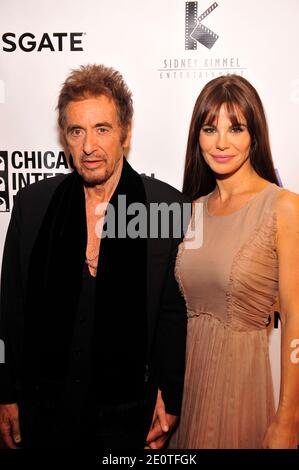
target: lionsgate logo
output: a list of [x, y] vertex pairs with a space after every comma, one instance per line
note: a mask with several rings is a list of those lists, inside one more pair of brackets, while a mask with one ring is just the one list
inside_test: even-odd
[[54, 52], [74, 52], [83, 51], [82, 38], [87, 33], [79, 32], [62, 32], [44, 33], [36, 35], [31, 32], [25, 32], [19, 36], [13, 32], [7, 32], [2, 35], [2, 41], [1, 48], [3, 52], [13, 52], [19, 50], [26, 52], [34, 52], [32, 51], [41, 52], [45, 51]]
[[191, 1], [193, 2], [186, 2], [185, 7], [185, 50], [197, 50], [197, 42], [210, 49], [213, 47], [219, 36], [203, 24], [201, 22], [217, 8], [218, 4], [215, 2], [206, 10], [198, 17], [198, 2]]

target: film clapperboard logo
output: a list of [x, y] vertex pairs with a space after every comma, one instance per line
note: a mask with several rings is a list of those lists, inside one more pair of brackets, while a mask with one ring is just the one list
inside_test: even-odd
[[9, 212], [10, 209], [9, 204], [9, 183], [8, 178], [9, 180], [8, 169], [8, 152], [6, 151], [0, 151], [0, 212]]
[[202, 24], [202, 21], [219, 5], [215, 2], [205, 11], [198, 17], [198, 2], [186, 2], [185, 7], [185, 50], [197, 50], [197, 42], [203, 45], [209, 49], [211, 49], [219, 37], [218, 35]]

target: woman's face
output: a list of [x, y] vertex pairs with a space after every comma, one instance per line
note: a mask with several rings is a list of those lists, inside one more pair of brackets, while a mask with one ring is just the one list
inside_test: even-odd
[[202, 154], [206, 162], [213, 172], [219, 175], [226, 175], [233, 174], [237, 171], [244, 165], [250, 166], [249, 157], [248, 159], [251, 142], [251, 138], [247, 127], [247, 123], [245, 118], [240, 111], [237, 113], [238, 119], [238, 125], [232, 125], [225, 105], [222, 105], [219, 111], [218, 119], [211, 125], [204, 123], [200, 131], [199, 138], [199, 143]]

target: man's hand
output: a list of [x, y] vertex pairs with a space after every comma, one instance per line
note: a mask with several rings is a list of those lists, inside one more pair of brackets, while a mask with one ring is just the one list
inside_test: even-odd
[[177, 416], [166, 413], [164, 403], [161, 395], [161, 391], [159, 389], [158, 392], [157, 399], [151, 426], [151, 427], [146, 440], [147, 444], [145, 448], [159, 449], [163, 448], [166, 442], [176, 426], [178, 421], [178, 417]]
[[5, 448], [16, 449], [18, 443], [19, 445], [21, 441], [21, 437], [19, 425], [19, 415], [18, 406], [15, 402], [14, 404], [0, 404], [0, 444]]

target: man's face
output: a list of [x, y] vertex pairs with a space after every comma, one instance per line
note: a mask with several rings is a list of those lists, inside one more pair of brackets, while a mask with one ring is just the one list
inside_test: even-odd
[[130, 128], [123, 142], [121, 144], [122, 130], [119, 124], [117, 110], [113, 100], [103, 95], [95, 97], [92, 97], [78, 101], [73, 101], [68, 104], [65, 110], [65, 127], [64, 132], [68, 146], [73, 158], [74, 165], [78, 172], [82, 177], [86, 184], [91, 185], [97, 185], [105, 183], [115, 172], [121, 165], [124, 149], [129, 146], [130, 136]]

